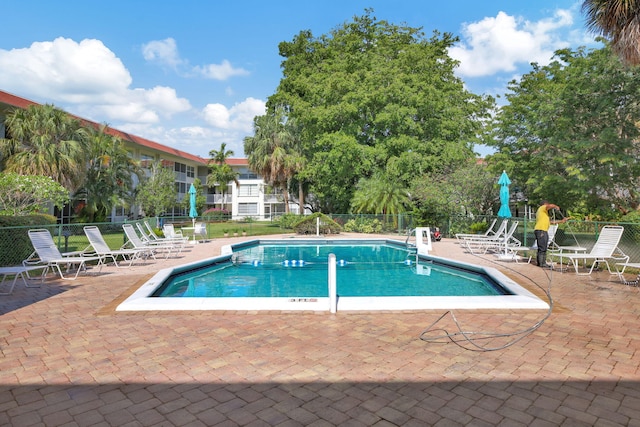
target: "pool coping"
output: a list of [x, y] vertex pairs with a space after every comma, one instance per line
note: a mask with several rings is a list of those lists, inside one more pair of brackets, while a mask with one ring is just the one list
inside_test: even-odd
[[[175, 271], [186, 270], [215, 262], [229, 260], [233, 253], [233, 249], [258, 244], [291, 243], [293, 239], [270, 239], [253, 239], [222, 247], [221, 255], [165, 269], [159, 271], [116, 307], [116, 311], [308, 311], [329, 312], [331, 304], [329, 297], [308, 298], [248, 297], [223, 298], [189, 297], [190, 298], [168, 297], [158, 298], [149, 296]], [[419, 254], [419, 258], [424, 261], [431, 261], [485, 273], [511, 292], [514, 295], [462, 297], [458, 296], [416, 297], [337, 297], [337, 311], [390, 311], [452, 309], [523, 309], [548, 310], [550, 305], [496, 269], [431, 255]], [[334, 243], [347, 243], [351, 242], [360, 244], [375, 243], [406, 246], [405, 242], [383, 238], [369, 239], [315, 238], [311, 239], [295, 239], [296, 244], [315, 244], [319, 242]]]

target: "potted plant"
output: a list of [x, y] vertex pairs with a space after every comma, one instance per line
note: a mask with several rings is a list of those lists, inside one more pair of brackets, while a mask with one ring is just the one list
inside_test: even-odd
[[242, 236], [246, 236], [247, 234], [246, 229], [242, 229]]
[[229, 235], [228, 229], [223, 229], [223, 231], [224, 237], [228, 237]]
[[234, 229], [234, 234], [233, 232], [234, 237], [237, 237], [238, 235], [238, 229]]

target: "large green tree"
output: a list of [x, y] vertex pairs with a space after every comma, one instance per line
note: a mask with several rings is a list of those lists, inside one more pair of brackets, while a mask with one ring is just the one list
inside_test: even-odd
[[494, 215], [497, 211], [499, 193], [497, 183], [499, 175], [495, 173], [487, 166], [471, 161], [465, 165], [452, 170], [428, 174], [421, 179], [415, 181], [410, 191], [415, 206], [414, 213], [417, 223], [425, 225], [435, 225], [440, 224], [451, 215]]
[[[310, 31], [302, 31], [289, 42], [280, 42], [279, 51], [284, 60], [282, 64], [283, 76], [276, 93], [269, 97], [267, 104], [269, 112], [283, 106], [288, 116], [297, 119], [302, 129], [300, 151], [307, 160], [301, 175], [309, 184], [309, 192], [315, 196], [316, 208], [328, 212], [348, 212], [356, 183], [362, 178], [367, 178], [382, 170], [406, 187], [415, 177], [463, 162], [474, 155], [472, 148], [482, 130], [483, 120], [494, 100], [469, 93], [454, 72], [457, 62], [448, 56], [448, 50], [457, 40], [452, 35], [435, 33], [428, 39], [419, 28], [395, 25], [376, 19], [368, 9], [363, 16], [357, 16], [325, 35], [314, 37]], [[347, 154], [342, 146], [343, 141], [351, 145]]]
[[632, 65], [640, 65], [640, 0], [584, 0], [582, 9], [586, 17], [587, 27], [594, 32], [602, 35], [611, 41], [611, 45], [613, 49], [625, 63]]
[[85, 137], [86, 129], [82, 127], [79, 121], [63, 111], [51, 105], [32, 105], [24, 109], [18, 108], [8, 114], [5, 123], [7, 130], [8, 138], [0, 139], [0, 162], [4, 171], [27, 175], [41, 175], [50, 177], [73, 193], [84, 182], [85, 174], [86, 148]]
[[544, 67], [534, 65], [533, 70], [510, 84], [509, 104], [503, 107], [497, 117], [497, 128], [495, 144], [499, 151], [490, 162], [509, 162], [513, 170], [511, 178], [520, 183], [531, 201], [547, 198], [564, 207], [610, 217], [637, 208], [640, 204], [640, 187], [639, 142], [640, 105], [637, 95], [640, 91], [640, 75], [637, 69], [624, 67], [609, 46], [599, 49], [565, 49], [557, 51], [554, 62]]

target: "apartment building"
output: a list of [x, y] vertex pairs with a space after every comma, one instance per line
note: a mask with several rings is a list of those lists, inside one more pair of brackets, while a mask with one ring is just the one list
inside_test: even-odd
[[[249, 217], [259, 220], [270, 219], [285, 212], [285, 206], [282, 195], [269, 188], [261, 177], [250, 169], [246, 158], [231, 158], [226, 161], [238, 175], [238, 185], [234, 182], [206, 186], [209, 171], [207, 159], [125, 132], [109, 127], [109, 133], [120, 137], [124, 142], [131, 156], [138, 161], [146, 172], [150, 174], [150, 166], [156, 162], [161, 162], [164, 167], [173, 168], [177, 193], [176, 205], [168, 215], [185, 216], [189, 213], [179, 205], [183, 198], [188, 197], [188, 190], [195, 179], [199, 178], [205, 189], [207, 209], [212, 208], [224, 209], [231, 212], [232, 219], [243, 219]], [[6, 136], [5, 120], [7, 113], [16, 108], [26, 108], [37, 103], [0, 90], [0, 139]], [[114, 221], [120, 221], [125, 218], [137, 217], [141, 212], [135, 206], [129, 209], [122, 207], [114, 207], [110, 219]], [[71, 208], [57, 213], [61, 220], [68, 220], [71, 214]], [[290, 203], [290, 212], [299, 213], [298, 204]], [[97, 126], [98, 124], [80, 117], [75, 117], [84, 122]], [[212, 149], [216, 144], [212, 142]]]

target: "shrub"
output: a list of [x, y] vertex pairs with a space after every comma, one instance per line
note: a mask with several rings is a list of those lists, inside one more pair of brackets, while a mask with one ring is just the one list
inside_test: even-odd
[[320, 218], [319, 231], [322, 234], [338, 234], [342, 231], [342, 227], [326, 215], [319, 213], [315, 213], [311, 215], [302, 217], [293, 227], [294, 231], [298, 234], [315, 234], [318, 230], [317, 218]]
[[301, 217], [300, 215], [291, 213], [286, 213], [277, 218], [277, 222], [281, 229], [293, 229], [295, 224], [299, 221], [300, 221]]
[[374, 218], [369, 218], [360, 217], [348, 220], [344, 225], [344, 231], [350, 232], [369, 233], [367, 234], [377, 233], [381, 233], [383, 229], [383, 225], [381, 221]]
[[470, 227], [470, 232], [472, 233], [479, 234], [483, 233], [487, 231], [489, 225], [488, 223], [483, 221], [484, 222], [476, 222], [471, 224]]

